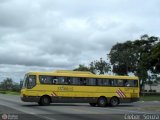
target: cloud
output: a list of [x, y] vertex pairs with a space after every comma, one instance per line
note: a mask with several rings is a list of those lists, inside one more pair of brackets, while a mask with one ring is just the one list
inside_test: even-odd
[[19, 71], [28, 71], [33, 69], [33, 66], [40, 70], [44, 70], [52, 68], [61, 69], [72, 69], [79, 64], [89, 64], [93, 60], [98, 59], [102, 57], [106, 58], [106, 54], [115, 43], [119, 42], [123, 42], [127, 40], [132, 40], [137, 38], [143, 34], [149, 34], [158, 36], [160, 28], [158, 26], [160, 25], [159, 18], [160, 11], [159, 6], [159, 0], [149, 1], [141, 0], [143, 1], [133, 0], [135, 1], [125, 0], [94, 0], [96, 1], [88, 0], [71, 0], [67, 1], [63, 0], [36, 0], [32, 1], [24, 0], [0, 0], [0, 17], [1, 15], [0, 24], [0, 65], [2, 65], [0, 69], [1, 72], [12, 71], [16, 71], [13, 66], [21, 66]]

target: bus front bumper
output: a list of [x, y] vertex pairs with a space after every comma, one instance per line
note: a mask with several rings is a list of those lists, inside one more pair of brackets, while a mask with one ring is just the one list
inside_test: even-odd
[[39, 102], [40, 98], [39, 96], [34, 97], [36, 96], [21, 96], [21, 100], [24, 102]]

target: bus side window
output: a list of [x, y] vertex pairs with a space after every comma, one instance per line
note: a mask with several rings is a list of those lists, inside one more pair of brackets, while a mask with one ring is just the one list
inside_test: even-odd
[[88, 85], [95, 86], [96, 84], [96, 79], [94, 78], [87, 78], [86, 81], [87, 86]]
[[41, 84], [45, 84], [46, 80], [46, 76], [41, 75], [40, 77], [39, 75], [40, 82]]
[[124, 86], [129, 87], [130, 87], [130, 83], [129, 80], [125, 80], [124, 82]]
[[67, 85], [68, 84], [68, 80], [67, 77], [59, 76], [61, 77], [57, 77], [58, 81], [58, 84]]
[[128, 80], [129, 85], [127, 86], [132, 87], [137, 87], [138, 85], [138, 81], [136, 80]]
[[80, 78], [76, 77], [72, 77], [68, 80], [71, 80], [69, 81], [71, 85], [80, 85]]
[[67, 80], [66, 80], [69, 85], [71, 84], [71, 78], [69, 77], [67, 77]]
[[122, 87], [123, 85], [123, 80], [118, 79], [120, 80], [117, 81], [118, 83], [117, 82], [118, 86]]
[[52, 83], [54, 84], [58, 84], [58, 79], [55, 77], [52, 78]]
[[46, 83], [48, 84], [52, 84], [52, 76], [46, 76]]
[[138, 87], [138, 81], [136, 80], [134, 80], [134, 87]]
[[86, 78], [80, 78], [80, 85], [86, 85]]
[[103, 85], [106, 86], [110, 86], [110, 80], [108, 79], [103, 79]]
[[103, 85], [102, 81], [103, 82], [101, 78], [98, 78], [97, 81], [98, 86], [102, 86]]
[[83, 80], [83, 85], [86, 85], [87, 83], [87, 81], [85, 77]]
[[53, 80], [52, 82], [52, 76], [46, 76], [42, 75], [41, 77], [40, 75], [40, 82], [43, 84], [52, 84]]
[[58, 84], [64, 84], [65, 80], [64, 81], [64, 77], [57, 77], [58, 79]]
[[114, 86], [114, 81], [115, 80], [111, 79], [108, 81], [110, 82], [110, 86]]

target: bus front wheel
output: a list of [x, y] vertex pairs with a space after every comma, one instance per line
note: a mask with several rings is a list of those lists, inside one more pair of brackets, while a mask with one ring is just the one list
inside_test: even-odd
[[110, 105], [113, 106], [117, 106], [119, 103], [119, 99], [116, 97], [112, 97], [110, 100]]
[[101, 107], [105, 107], [107, 104], [107, 99], [104, 97], [100, 97], [97, 102], [98, 106]]
[[48, 96], [43, 96], [39, 99], [41, 100], [38, 102], [39, 105], [46, 106], [50, 105], [51, 100], [50, 99]]

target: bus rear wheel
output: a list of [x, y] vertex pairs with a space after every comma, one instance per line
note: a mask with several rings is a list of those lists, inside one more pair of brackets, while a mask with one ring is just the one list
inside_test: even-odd
[[46, 106], [50, 105], [51, 100], [50, 99], [48, 96], [43, 96], [39, 99], [41, 100], [37, 103], [42, 106]]
[[112, 97], [110, 100], [110, 105], [113, 106], [113, 107], [118, 105], [119, 103], [119, 99], [116, 97]]
[[92, 106], [94, 107], [98, 104], [96, 103], [89, 103], [91, 107]]
[[105, 107], [107, 104], [107, 99], [104, 97], [100, 97], [97, 102], [98, 106], [101, 107]]

